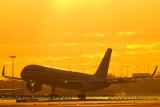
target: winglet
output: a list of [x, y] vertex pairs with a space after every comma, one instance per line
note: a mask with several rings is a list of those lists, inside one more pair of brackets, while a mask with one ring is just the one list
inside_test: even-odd
[[7, 76], [5, 74], [5, 66], [3, 66], [2, 73], [2, 75], [3, 77], [12, 79], [23, 80], [20, 78]]
[[159, 65], [157, 65], [152, 75], [150, 76], [153, 77], [154, 76], [157, 70], [158, 66]]
[[5, 72], [4, 74], [5, 70], [5, 66], [3, 66], [2, 72], [2, 76], [5, 76]]

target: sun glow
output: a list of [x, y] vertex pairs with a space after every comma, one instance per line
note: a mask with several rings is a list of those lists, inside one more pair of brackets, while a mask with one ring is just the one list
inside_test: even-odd
[[[113, 49], [113, 52], [109, 72], [112, 72], [112, 66], [114, 66], [114, 71], [118, 75], [122, 64], [125, 66], [129, 66], [129, 72], [132, 73], [132, 67], [134, 72], [138, 69], [134, 66], [142, 66], [138, 68], [142, 68], [148, 69], [147, 65], [151, 65], [148, 71], [152, 71], [155, 65], [159, 64], [160, 59], [159, 54], [160, 56], [160, 34], [159, 30], [160, 26], [160, 0], [0, 0], [0, 69], [2, 69], [2, 65], [6, 65], [6, 71], [11, 71], [12, 64], [8, 56], [16, 55], [15, 64], [15, 76], [20, 74], [21, 71], [24, 66], [31, 64], [45, 65], [79, 71], [84, 71], [87, 73], [94, 73], [108, 47]], [[141, 73], [146, 70], [141, 69]], [[125, 71], [127, 67], [123, 67]]]
[[64, 9], [68, 8], [73, 5], [73, 3], [77, 0], [53, 0], [55, 1], [51, 0], [54, 4], [54, 7], [55, 5], [58, 9], [62, 10], [66, 10]]

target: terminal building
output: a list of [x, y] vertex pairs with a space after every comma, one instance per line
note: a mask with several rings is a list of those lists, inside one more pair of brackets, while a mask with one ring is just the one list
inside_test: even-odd
[[134, 73], [133, 72], [132, 77], [150, 77], [150, 73]]

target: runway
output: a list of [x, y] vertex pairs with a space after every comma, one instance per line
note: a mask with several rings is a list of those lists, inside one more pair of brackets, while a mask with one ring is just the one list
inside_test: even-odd
[[79, 106], [86, 107], [91, 106], [95, 107], [93, 106], [105, 107], [103, 106], [112, 107], [133, 107], [153, 107], [160, 106], [160, 96], [103, 96], [99, 97], [97, 96], [87, 97], [86, 100], [82, 101], [80, 100], [76, 97], [66, 97], [62, 96], [54, 97], [38, 96], [40, 97], [34, 96], [18, 96], [14, 97], [8, 96], [1, 96], [0, 102], [0, 106], [16, 106], [21, 107], [25, 106], [38, 107], [53, 107], [51, 106], [58, 107], [75, 107]]
[[95, 100], [89, 101], [60, 101], [44, 102], [16, 102], [16, 100], [0, 100], [0, 106], [16, 106], [21, 107], [25, 106], [36, 107], [34, 106], [39, 107], [53, 107], [51, 106], [58, 107], [77, 107], [79, 106], [84, 107], [88, 107], [88, 106], [92, 107], [96, 106], [103, 107], [107, 106], [108, 107], [125, 107], [123, 106], [128, 107], [159, 107], [160, 105], [160, 100], [133, 100], [117, 101], [107, 101], [103, 100], [101, 101], [97, 100], [93, 101]]

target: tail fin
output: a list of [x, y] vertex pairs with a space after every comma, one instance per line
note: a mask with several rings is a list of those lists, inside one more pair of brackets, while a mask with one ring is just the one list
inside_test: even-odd
[[105, 54], [96, 72], [94, 75], [98, 77], [106, 79], [107, 77], [108, 70], [111, 56], [112, 50], [113, 49], [109, 48], [108, 49]]

